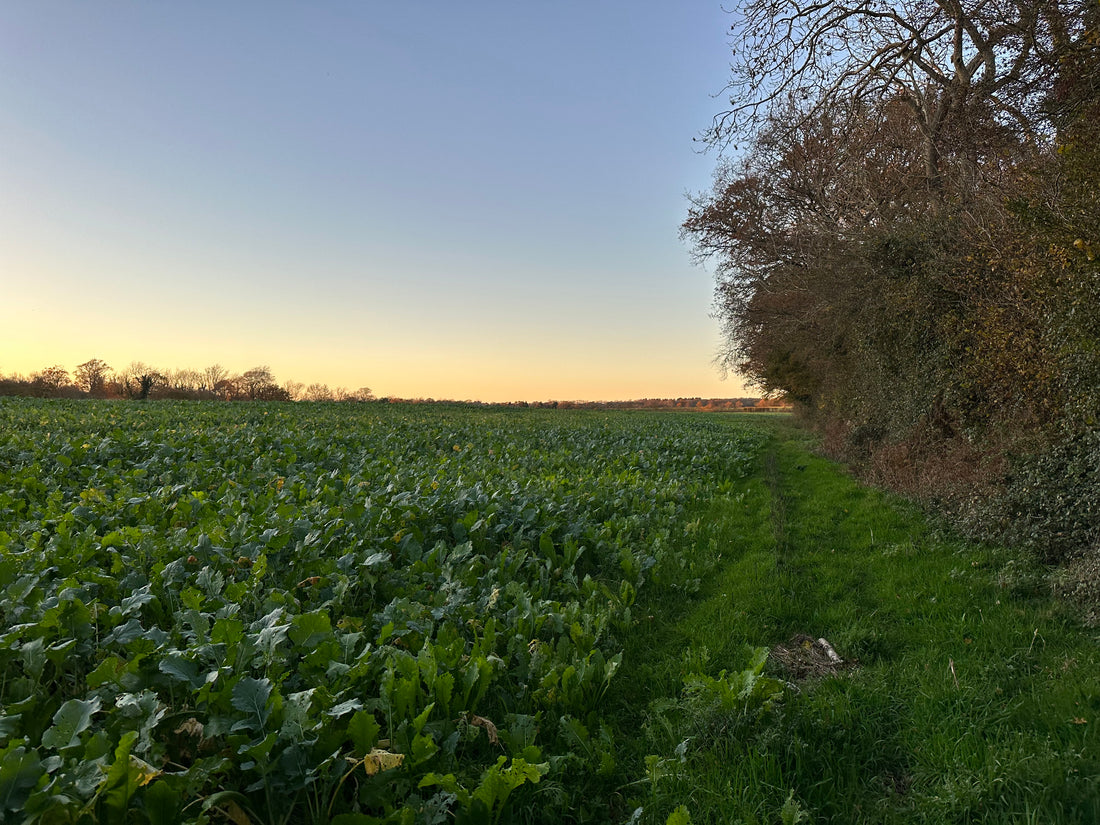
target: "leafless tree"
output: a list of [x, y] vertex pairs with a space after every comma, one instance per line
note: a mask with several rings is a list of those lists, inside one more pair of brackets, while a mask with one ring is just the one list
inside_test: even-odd
[[283, 386], [289, 400], [296, 401], [302, 398], [302, 394], [305, 387], [305, 383], [293, 380], [287, 380]]
[[202, 373], [203, 379], [200, 389], [207, 392], [213, 392], [217, 389], [218, 384], [228, 378], [228, 372], [224, 367], [216, 363], [204, 369]]
[[166, 375], [170, 388], [178, 392], [189, 393], [193, 393], [199, 390], [203, 382], [203, 374], [197, 370], [186, 368], [172, 370]]
[[1010, 123], [1015, 131], [1036, 140], [1042, 124], [1031, 112], [1036, 96], [1047, 92], [1056, 61], [1050, 56], [1082, 30], [1088, 0], [847, 0], [843, 2], [779, 0], [743, 0], [731, 11], [737, 21], [732, 27], [733, 53], [730, 79], [725, 89], [731, 106], [716, 116], [704, 139], [720, 149], [748, 139], [783, 106], [800, 117], [784, 119], [793, 125], [856, 100], [874, 104], [896, 99], [909, 109], [924, 139], [924, 174], [933, 188], [940, 184], [942, 145], [953, 116], [963, 117], [967, 109]]
[[332, 392], [332, 400], [343, 402], [362, 402], [375, 400], [375, 396], [369, 387], [362, 387], [352, 390], [341, 386], [336, 388]]
[[334, 401], [333, 393], [326, 383], [312, 383], [306, 387], [302, 396], [303, 400], [318, 402]]

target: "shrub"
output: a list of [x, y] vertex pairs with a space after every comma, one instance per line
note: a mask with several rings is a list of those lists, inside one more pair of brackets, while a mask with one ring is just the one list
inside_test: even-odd
[[1017, 540], [1038, 552], [1045, 561], [1059, 562], [1100, 544], [1100, 431], [1084, 429], [1053, 443], [1049, 449], [1017, 458], [1009, 474], [999, 508], [1008, 521], [1009, 538]]

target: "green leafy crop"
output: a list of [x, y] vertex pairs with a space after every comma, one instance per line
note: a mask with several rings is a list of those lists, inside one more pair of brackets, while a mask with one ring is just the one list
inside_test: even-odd
[[602, 700], [621, 663], [620, 639], [635, 624], [631, 608], [640, 589], [683, 574], [674, 541], [690, 515], [723, 483], [750, 470], [762, 436], [726, 417], [488, 410], [435, 407], [151, 404], [6, 400], [0, 402], [0, 820], [19, 822], [428, 822], [506, 818], [505, 811], [577, 773], [605, 773], [614, 766], [613, 748], [600, 721]]

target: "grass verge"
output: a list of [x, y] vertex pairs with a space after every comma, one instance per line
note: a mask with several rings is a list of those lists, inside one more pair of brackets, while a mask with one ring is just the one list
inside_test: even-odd
[[[859, 486], [834, 464], [811, 454], [805, 435], [788, 423], [773, 422], [774, 435], [753, 476], [719, 498], [698, 526], [695, 557], [703, 576], [695, 594], [666, 588], [643, 601], [640, 631], [628, 643], [623, 670], [608, 698], [620, 741], [621, 784], [612, 792], [611, 811], [631, 822], [1100, 823], [1100, 651], [1095, 634], [1082, 628], [1062, 605], [1046, 596], [1029, 564], [1002, 549], [964, 542], [926, 521], [918, 510], [884, 494]], [[851, 667], [831, 675], [799, 680], [760, 654], [798, 635], [826, 638]]]

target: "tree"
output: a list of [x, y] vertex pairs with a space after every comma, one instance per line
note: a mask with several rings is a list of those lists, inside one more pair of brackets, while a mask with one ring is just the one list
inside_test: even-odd
[[154, 368], [140, 361], [134, 361], [117, 376], [120, 394], [135, 400], [147, 400], [158, 386], [167, 386], [168, 380], [164, 375]]
[[362, 402], [374, 400], [375, 396], [369, 387], [361, 387], [355, 390], [350, 390], [342, 386], [335, 388], [332, 392], [332, 400], [343, 402]]
[[269, 367], [265, 366], [257, 366], [243, 373], [241, 377], [243, 390], [249, 399], [255, 400], [261, 397], [267, 387], [275, 384], [275, 379]]
[[202, 370], [202, 380], [200, 386], [201, 391], [214, 393], [220, 382], [224, 381], [228, 376], [227, 370], [219, 364], [216, 363]]
[[236, 400], [240, 400], [246, 397], [243, 391], [242, 380], [241, 376], [236, 375], [221, 378], [211, 387], [211, 392], [218, 398], [225, 401]]
[[287, 395], [288, 400], [295, 401], [301, 399], [305, 384], [301, 382], [293, 380], [288, 380], [284, 383], [283, 387]]
[[[946, 359], [994, 340], [1004, 342], [995, 358], [1011, 361], [1010, 340], [1034, 340], [1043, 311], [1025, 306], [1027, 296], [1036, 296], [1032, 265], [1007, 266], [1010, 257], [1034, 255], [1012, 227], [1012, 202], [1052, 202], [1059, 177], [1047, 175], [1054, 131], [1047, 116], [1050, 82], [1064, 73], [1066, 50], [1088, 38], [1091, 4], [1050, 0], [860, 0], [802, 5], [785, 0], [745, 0], [734, 9], [741, 19], [729, 86], [731, 108], [717, 116], [706, 139], [721, 149], [736, 140], [744, 152], [739, 162], [723, 161], [711, 193], [694, 198], [683, 229], [699, 259], [717, 261], [716, 306], [727, 336], [723, 365], [743, 369], [766, 390], [784, 391], [807, 406], [821, 401], [826, 386], [851, 398], [866, 397], [866, 387], [846, 393], [840, 378], [899, 375], [914, 360], [928, 366], [931, 351]], [[1045, 194], [1021, 184], [1036, 176], [1053, 182]], [[946, 330], [945, 318], [968, 332], [969, 342]], [[907, 387], [930, 385], [911, 374]]]
[[166, 376], [168, 386], [175, 391], [186, 395], [194, 393], [199, 391], [204, 381], [203, 373], [193, 369], [185, 368], [170, 370]]
[[270, 368], [265, 365], [255, 367], [245, 372], [241, 377], [241, 389], [246, 398], [250, 400], [281, 401], [289, 400], [289, 393], [278, 384]]
[[315, 402], [327, 402], [335, 400], [333, 394], [327, 384], [319, 383], [312, 383], [305, 388], [303, 395], [303, 400]]
[[102, 360], [94, 358], [77, 366], [75, 373], [75, 384], [90, 395], [94, 397], [103, 397], [106, 393], [106, 382], [111, 368]]
[[43, 369], [31, 375], [32, 384], [41, 392], [52, 394], [71, 383], [69, 373], [62, 365], [55, 365]]
[[924, 175], [933, 188], [942, 184], [941, 156], [949, 137], [963, 137], [987, 115], [1035, 141], [1044, 129], [1034, 107], [1037, 92], [1049, 88], [1055, 69], [1051, 56], [1081, 32], [1089, 0], [850, 0], [804, 4], [786, 0], [743, 0], [732, 10], [740, 22], [732, 27], [736, 37], [731, 78], [726, 87], [731, 107], [716, 116], [704, 139], [720, 147], [751, 138], [781, 108], [796, 108], [806, 120], [854, 103], [876, 105], [893, 99], [908, 108], [922, 137]]
[[847, 353], [846, 332], [863, 307], [873, 280], [865, 257], [867, 234], [911, 211], [922, 212], [927, 193], [920, 178], [910, 171], [919, 145], [902, 108], [893, 103], [874, 108], [854, 103], [849, 109], [820, 115], [792, 127], [777, 114], [775, 123], [764, 127], [740, 162], [720, 164], [711, 193], [694, 197], [682, 233], [692, 241], [697, 260], [717, 262], [715, 303], [726, 334], [726, 348], [719, 358], [723, 366], [748, 374], [766, 391], [787, 392], [807, 405]]
[[[1011, 484], [1010, 477], [995, 477], [1017, 456], [1094, 432], [1100, 395], [1100, 48], [1100, 3], [1071, 0], [901, 0], [797, 5], [787, 0], [744, 0], [732, 78], [730, 108], [716, 117], [706, 139], [721, 151], [734, 144], [740, 156], [721, 158], [712, 190], [693, 198], [683, 230], [697, 258], [716, 264], [715, 307], [726, 336], [722, 365], [740, 370], [767, 393], [786, 393], [846, 457], [895, 482], [901, 478], [937, 499], [970, 502], [982, 484]], [[1054, 490], [1065, 481], [1052, 476], [1042, 482]]]

